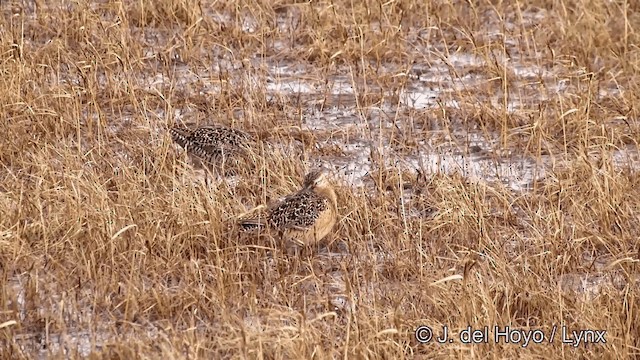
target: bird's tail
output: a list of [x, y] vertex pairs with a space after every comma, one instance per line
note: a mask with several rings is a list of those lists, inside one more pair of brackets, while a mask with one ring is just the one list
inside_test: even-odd
[[266, 212], [267, 206], [261, 205], [242, 214], [237, 217], [237, 223], [242, 231], [255, 231], [259, 229], [264, 229], [267, 225], [267, 216]]
[[191, 136], [192, 131], [188, 129], [180, 128], [177, 127], [173, 127], [169, 129], [169, 132], [174, 142], [175, 142], [184, 148], [186, 148], [188, 144], [188, 137]]

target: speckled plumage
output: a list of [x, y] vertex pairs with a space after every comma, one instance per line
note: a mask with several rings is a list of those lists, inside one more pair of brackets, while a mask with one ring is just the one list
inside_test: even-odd
[[335, 192], [322, 171], [312, 171], [305, 178], [302, 189], [295, 193], [289, 195], [269, 209], [263, 217], [242, 218], [238, 221], [242, 228], [246, 230], [258, 228], [266, 226], [278, 232], [281, 237], [301, 245], [308, 245], [320, 241], [330, 232], [335, 224], [337, 216], [337, 200]]
[[176, 143], [185, 148], [188, 153], [211, 165], [217, 166], [232, 163], [240, 157], [246, 154], [250, 148], [253, 139], [246, 132], [220, 125], [209, 125], [194, 129], [190, 129], [174, 127], [169, 129], [172, 138]]
[[286, 198], [270, 211], [270, 220], [272, 224], [280, 228], [305, 228], [313, 225], [318, 218], [320, 213], [326, 210], [328, 206], [328, 199], [321, 196], [310, 190], [306, 189]]

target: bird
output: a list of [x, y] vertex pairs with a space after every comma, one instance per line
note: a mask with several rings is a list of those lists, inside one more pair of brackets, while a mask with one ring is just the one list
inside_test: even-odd
[[193, 129], [177, 127], [170, 128], [169, 131], [173, 141], [185, 149], [195, 164], [200, 166], [205, 164], [215, 169], [220, 169], [224, 173], [228, 170], [236, 170], [242, 159], [246, 160], [251, 158], [251, 151], [254, 140], [252, 136], [240, 130], [218, 124], [197, 127]]
[[[328, 235], [335, 225], [337, 218], [337, 198], [336, 193], [326, 174], [326, 170], [318, 169], [308, 172], [305, 177], [301, 189], [294, 193], [287, 195], [284, 199], [269, 207], [262, 205], [238, 217], [238, 223], [243, 231], [254, 231], [258, 229], [268, 229], [276, 232], [282, 240], [292, 242], [299, 246], [307, 246], [317, 243]], [[255, 216], [256, 211], [261, 215]]]

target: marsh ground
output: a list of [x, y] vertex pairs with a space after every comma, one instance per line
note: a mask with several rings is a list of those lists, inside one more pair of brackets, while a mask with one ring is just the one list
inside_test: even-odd
[[[640, 232], [640, 191], [638, 174], [640, 35], [640, 3], [619, 0], [447, 1], [214, 1], [82, 1], [0, 1], [0, 275], [0, 352], [3, 358], [395, 358], [619, 358], [639, 356], [638, 239]], [[269, 239], [241, 235], [232, 220], [250, 207], [275, 199], [297, 188], [306, 169], [320, 165], [332, 168], [339, 193], [340, 223], [326, 241], [293, 257]], [[170, 141], [168, 126], [216, 122], [252, 132], [265, 143], [263, 164], [235, 179], [206, 178]], [[545, 342], [527, 345], [493, 341], [495, 325], [543, 334]], [[563, 330], [606, 330], [605, 343], [574, 346], [561, 342]], [[419, 343], [413, 333], [421, 325], [449, 329], [452, 343]], [[472, 345], [459, 341], [466, 328], [490, 327], [488, 343]]]

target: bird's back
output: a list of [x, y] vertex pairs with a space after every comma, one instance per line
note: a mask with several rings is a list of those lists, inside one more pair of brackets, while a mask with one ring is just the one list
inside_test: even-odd
[[325, 237], [334, 225], [335, 221], [335, 211], [330, 205], [328, 199], [310, 190], [303, 190], [286, 198], [272, 209], [269, 218], [269, 223], [285, 238], [303, 245], [307, 245], [318, 241]]
[[175, 127], [168, 130], [175, 142], [187, 150], [188, 153], [195, 156], [208, 163], [214, 165], [227, 162], [230, 158], [246, 152], [250, 145], [251, 137], [247, 134], [239, 130], [219, 125], [213, 125], [200, 127], [196, 129], [188, 129]]

